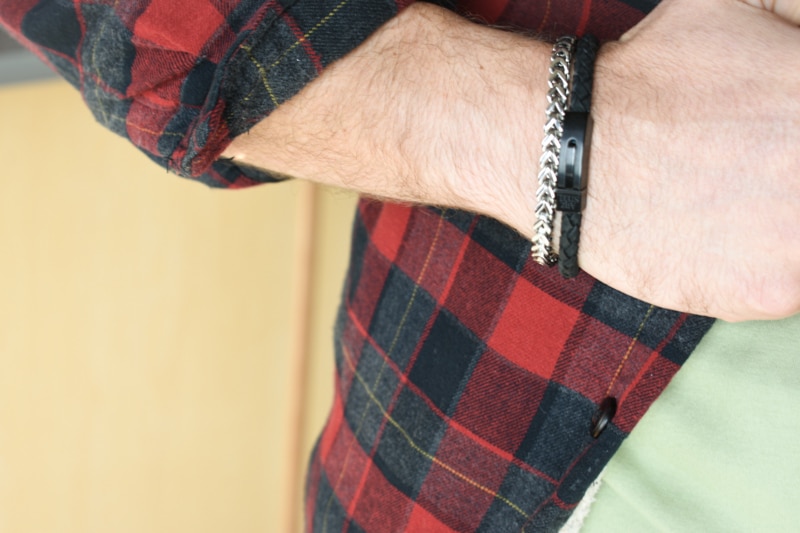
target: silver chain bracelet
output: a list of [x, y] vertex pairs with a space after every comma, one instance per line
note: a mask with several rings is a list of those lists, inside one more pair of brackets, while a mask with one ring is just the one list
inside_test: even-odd
[[538, 188], [536, 194], [537, 203], [535, 212], [537, 218], [534, 228], [531, 253], [535, 261], [542, 265], [551, 265], [557, 261], [557, 256], [552, 247], [553, 222], [555, 213], [555, 191], [564, 118], [568, 100], [571, 63], [575, 40], [574, 36], [563, 36], [557, 40], [553, 47], [549, 72], [547, 97], [548, 103], [544, 132], [545, 136], [542, 142], [542, 154], [539, 161]]

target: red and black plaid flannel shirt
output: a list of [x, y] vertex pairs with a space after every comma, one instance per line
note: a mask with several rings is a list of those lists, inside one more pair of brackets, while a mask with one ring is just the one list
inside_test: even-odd
[[[464, 212], [361, 201], [354, 224], [352, 256], [336, 332], [336, 394], [331, 415], [312, 457], [307, 484], [307, 529], [356, 532], [553, 531], [564, 523], [590, 484], [708, 330], [712, 320], [664, 310], [619, 293], [584, 274], [567, 283], [552, 269], [538, 267], [529, 258], [529, 243], [496, 221]], [[101, 1], [22, 0], [0, 4], [0, 17], [8, 29], [79, 89], [100, 123], [128, 138], [162, 166], [217, 187], [242, 187], [273, 179], [268, 175], [216, 159], [231, 139], [262, 119], [409, 2], [402, 0], [162, 0]], [[482, 13], [487, 21], [550, 35], [587, 32], [613, 39], [653, 8], [657, 0], [468, 0], [461, 7]], [[589, 432], [605, 398], [614, 398], [619, 406], [612, 421], [596, 439]]]

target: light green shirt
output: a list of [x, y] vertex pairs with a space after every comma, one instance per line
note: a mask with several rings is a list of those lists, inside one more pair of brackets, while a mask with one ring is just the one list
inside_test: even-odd
[[636, 532], [748, 532], [800, 532], [800, 319], [799, 315], [782, 321], [733, 324], [717, 321], [663, 394], [653, 405], [608, 465], [597, 498], [584, 524], [581, 533]]

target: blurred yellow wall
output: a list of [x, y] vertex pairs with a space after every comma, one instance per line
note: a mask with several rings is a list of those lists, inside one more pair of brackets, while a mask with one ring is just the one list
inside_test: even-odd
[[9, 533], [276, 532], [300, 530], [300, 498], [307, 454], [323, 422], [331, 396], [332, 372], [331, 326], [345, 266], [354, 198], [298, 183], [263, 186], [241, 191], [218, 191], [166, 174], [125, 142], [96, 125], [76, 92], [61, 81], [8, 87], [0, 90], [0, 429], [0, 531]]

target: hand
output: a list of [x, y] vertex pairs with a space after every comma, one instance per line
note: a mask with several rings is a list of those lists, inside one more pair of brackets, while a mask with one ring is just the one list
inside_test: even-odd
[[[800, 77], [800, 30], [782, 18], [734, 0], [687, 1], [666, 0], [618, 43], [604, 47], [598, 64], [595, 100], [596, 135], [592, 150], [592, 172], [579, 259], [584, 269], [619, 290], [663, 306], [733, 320], [784, 317], [800, 311]], [[772, 4], [778, 13], [797, 18], [799, 2]]]

